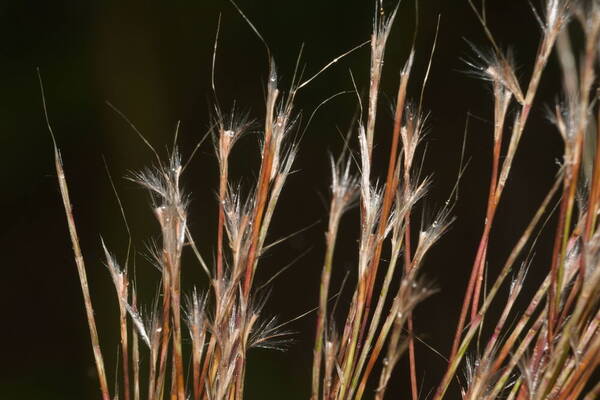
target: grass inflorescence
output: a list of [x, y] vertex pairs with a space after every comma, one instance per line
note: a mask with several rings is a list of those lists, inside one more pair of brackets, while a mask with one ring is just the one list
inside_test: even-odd
[[[371, 46], [369, 86], [364, 100], [356, 89], [360, 109], [351, 133], [358, 148], [331, 157], [331, 186], [322, 269], [316, 310], [311, 382], [306, 382], [312, 400], [384, 398], [393, 379], [405, 382], [414, 400], [428, 393], [435, 400], [447, 398], [451, 382], [460, 381], [463, 399], [598, 399], [600, 384], [592, 379], [600, 361], [600, 234], [597, 218], [600, 207], [600, 116], [597, 79], [600, 45], [600, 1], [545, 0], [541, 9], [532, 8], [541, 31], [537, 54], [526, 62], [532, 72], [525, 79], [517, 74], [513, 50], [500, 47], [487, 24], [484, 1], [480, 7], [467, 0], [489, 39], [489, 50], [470, 45], [473, 53], [464, 60], [470, 74], [490, 85], [493, 99], [492, 162], [485, 216], [456, 324], [451, 348], [438, 350], [447, 356], [446, 371], [435, 387], [422, 388], [418, 377], [414, 309], [436, 291], [421, 274], [427, 254], [453, 224], [461, 223], [452, 216], [456, 198], [454, 191], [428, 222], [416, 223], [416, 209], [427, 196], [432, 179], [421, 174], [422, 143], [429, 124], [422, 100], [429, 69], [413, 101], [414, 59], [426, 53], [412, 47], [400, 69], [391, 132], [377, 132], [378, 105], [386, 47], [399, 8], [386, 9], [376, 0]], [[235, 106], [228, 112], [219, 104], [213, 76], [214, 109], [211, 130], [218, 171], [215, 254], [202, 256], [188, 228], [188, 197], [180, 182], [190, 160], [183, 161], [175, 144], [165, 159], [142, 137], [156, 157], [154, 166], [128, 177], [150, 191], [153, 210], [160, 229], [160, 241], [152, 247], [151, 258], [160, 272], [160, 285], [151, 305], [140, 304], [128, 256], [122, 265], [102, 241], [106, 262], [118, 300], [121, 366], [114, 391], [110, 390], [82, 253], [60, 152], [54, 144], [56, 168], [85, 305], [102, 399], [243, 399], [249, 349], [253, 347], [281, 348], [288, 344], [290, 332], [277, 319], [263, 315], [265, 299], [256, 295], [255, 276], [268, 247], [266, 240], [276, 207], [301, 147], [295, 95], [340, 59], [336, 57], [314, 76], [304, 79], [296, 67], [289, 90], [281, 89], [275, 60], [259, 31], [234, 5], [267, 49], [269, 72], [266, 84], [264, 120], [258, 122]], [[564, 155], [553, 184], [519, 236], [498, 274], [488, 275], [488, 253], [497, 214], [516, 156], [533, 112], [547, 113], [564, 143]], [[338, 237], [345, 211], [358, 207], [357, 257], [347, 305], [334, 313], [331, 303]], [[249, 131], [260, 130], [260, 164], [253, 188], [245, 193], [230, 177], [229, 159], [238, 139]], [[528, 256], [545, 224], [554, 231], [554, 243], [544, 279], [531, 294], [523, 290], [527, 280]], [[533, 105], [552, 52], [558, 54], [564, 90], [555, 106], [539, 110]], [[210, 285], [183, 294], [181, 278], [182, 255], [189, 248]], [[380, 175], [374, 166], [376, 136], [389, 134], [385, 172]], [[395, 370], [403, 356], [409, 361], [408, 377], [397, 376]], [[582, 31], [582, 46], [574, 46], [570, 37], [573, 28]], [[498, 316], [490, 317], [492, 306], [500, 310]], [[434, 56], [435, 43], [429, 54], [429, 67]]]

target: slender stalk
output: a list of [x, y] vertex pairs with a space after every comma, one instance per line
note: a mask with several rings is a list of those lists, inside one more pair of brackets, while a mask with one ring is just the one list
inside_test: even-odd
[[[120, 330], [122, 353], [123, 382], [124, 400], [130, 400], [130, 391], [129, 360], [128, 335], [127, 330], [127, 312], [124, 301], [120, 300], [119, 312], [120, 316]], [[125, 284], [124, 292], [122, 295], [127, 300], [127, 289]]]
[[151, 388], [154, 399], [162, 399], [162, 395], [164, 386], [165, 376], [171, 331], [170, 316], [171, 302], [170, 298], [171, 292], [169, 289], [170, 285], [170, 274], [165, 267], [163, 269], [162, 292], [163, 296], [162, 313], [161, 322], [162, 320], [162, 328], [160, 332], [161, 339], [160, 348], [160, 357], [158, 369], [158, 373], [154, 388]]
[[[139, 342], [138, 335], [135, 328], [132, 331], [132, 353], [133, 375], [133, 400], [140, 400], [140, 363]], [[136, 291], [134, 285], [132, 293], [132, 309], [137, 312], [137, 298]]]
[[[55, 164], [59, 185], [67, 220], [72, 245], [83, 295], [87, 319], [98, 376], [103, 400], [110, 400], [110, 396], [108, 387], [103, 359], [98, 336], [94, 314], [87, 278], [83, 255], [80, 246], [71, 204], [68, 187], [59, 150], [54, 145]], [[44, 111], [45, 109], [45, 98], [44, 100]], [[49, 124], [47, 125], [52, 132]]]
[[224, 207], [226, 196], [228, 177], [228, 163], [226, 158], [222, 163], [223, 165], [220, 172], [219, 183], [219, 199], [218, 216], [217, 239], [217, 256], [216, 279], [215, 289], [217, 290], [216, 296], [219, 297], [220, 288], [223, 277], [223, 236], [225, 216]]
[[327, 313], [327, 305], [332, 266], [336, 240], [341, 214], [338, 214], [338, 217], [331, 220], [327, 235], [327, 248], [322, 272], [319, 301], [319, 307], [317, 313], [316, 337], [313, 353], [312, 398], [312, 400], [317, 400], [319, 396], [319, 387], [321, 376], [320, 370], [321, 370], [324, 340], [325, 320]]

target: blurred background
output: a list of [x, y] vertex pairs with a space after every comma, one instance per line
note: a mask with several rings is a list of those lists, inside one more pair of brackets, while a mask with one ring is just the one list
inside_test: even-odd
[[[148, 241], [159, 234], [147, 194], [124, 176], [151, 164], [154, 157], [127, 124], [105, 102], [112, 103], [128, 117], [160, 152], [171, 146], [177, 121], [181, 122], [179, 145], [185, 158], [208, 130], [214, 100], [210, 89], [213, 42], [220, 14], [221, 30], [215, 72], [218, 100], [226, 110], [234, 103], [259, 121], [264, 117], [264, 93], [267, 63], [264, 47], [230, 3], [224, 0], [169, 1], [61, 1], [47, 2], [4, 1], [0, 3], [0, 107], [2, 204], [0, 303], [2, 309], [0, 367], [0, 399], [98, 399], [99, 395], [82, 298], [57, 184], [50, 137], [44, 123], [36, 66], [43, 76], [51, 122], [63, 155], [109, 376], [115, 375], [118, 340], [116, 297], [101, 254], [100, 235], [122, 261], [129, 241], [105, 165], [113, 178], [131, 228], [141, 302], [149, 303], [159, 274], [144, 258]], [[424, 154], [423, 175], [433, 175], [433, 188], [416, 217], [426, 219], [446, 201], [457, 179], [467, 116], [471, 115], [465, 143], [465, 160], [470, 160], [460, 185], [459, 199], [453, 213], [458, 219], [426, 260], [425, 276], [439, 291], [416, 309], [416, 332], [425, 344], [417, 343], [418, 367], [423, 399], [434, 388], [445, 368], [445, 361], [428, 347], [447, 355], [484, 218], [490, 170], [492, 135], [492, 94], [487, 84], [470, 76], [461, 58], [474, 56], [464, 38], [485, 50], [489, 45], [467, 0], [421, 0], [417, 13], [412, 0], [403, 1], [387, 49], [376, 137], [376, 176], [384, 175], [398, 73], [408, 54], [416, 28], [416, 60], [409, 96], [418, 99], [439, 16], [439, 36], [428, 85], [424, 93], [424, 108], [429, 111], [428, 133], [420, 155]], [[340, 95], [319, 109], [303, 136], [295, 168], [281, 197], [268, 238], [272, 241], [306, 228], [265, 255], [256, 280], [259, 285], [296, 258], [301, 257], [271, 284], [264, 314], [288, 321], [316, 307], [323, 253], [330, 177], [328, 154], [339, 154], [357, 108], [356, 95]], [[374, 7], [371, 0], [322, 1], [239, 0], [239, 5], [266, 39], [278, 64], [281, 88], [289, 86], [300, 48], [305, 43], [301, 62], [307, 77], [345, 51], [370, 38]], [[489, 251], [490, 278], [494, 276], [551, 183], [561, 149], [560, 137], [545, 119], [543, 107], [554, 100], [560, 82], [556, 59], [552, 57], [500, 208]], [[309, 391], [315, 316], [311, 313], [289, 325], [294, 341], [286, 352], [251, 349], [246, 384], [247, 399], [307, 399]], [[211, 142], [206, 142], [192, 161], [183, 182], [191, 198], [190, 227], [206, 259], [212, 260], [216, 225], [217, 165]], [[488, 0], [489, 25], [500, 44], [514, 46], [520, 77], [528, 78], [540, 31], [528, 3], [521, 0]], [[325, 99], [341, 91], [353, 90], [351, 73], [361, 94], [367, 95], [370, 51], [366, 46], [337, 63], [298, 94], [299, 134], [317, 106]], [[336, 258], [332, 292], [337, 292], [347, 271], [353, 277], [358, 221], [357, 209], [345, 216]], [[258, 173], [258, 132], [247, 134], [231, 154], [233, 179], [248, 189]], [[547, 239], [542, 235], [530, 269], [530, 283], [534, 284], [547, 267]], [[183, 281], [206, 287], [200, 268], [186, 253]], [[392, 392], [403, 396], [408, 393], [407, 361], [402, 360], [392, 383]], [[455, 384], [449, 398], [460, 395]], [[342, 295], [340, 309], [349, 301]], [[389, 10], [396, 2], [385, 1]]]

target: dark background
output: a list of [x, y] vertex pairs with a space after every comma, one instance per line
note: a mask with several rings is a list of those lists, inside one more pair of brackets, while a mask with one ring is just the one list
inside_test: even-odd
[[[142, 302], [149, 303], [158, 274], [142, 257], [148, 239], [158, 234], [147, 194], [123, 177], [152, 163], [152, 155], [127, 125], [104, 103], [107, 99], [127, 115], [159, 151], [171, 144], [177, 121], [181, 121], [180, 146], [186, 156], [209, 127], [211, 57], [218, 16], [223, 14], [215, 78], [220, 102], [228, 109], [234, 100], [259, 120], [263, 118], [266, 57], [261, 43], [227, 1], [71, 1], [45, 2], [4, 1], [0, 5], [0, 122], [2, 194], [2, 247], [0, 399], [99, 399], [82, 298], [55, 175], [51, 142], [44, 123], [36, 71], [38, 66], [43, 76], [51, 120], [64, 158], [109, 377], [114, 374], [118, 338], [116, 301], [110, 278], [101, 261], [100, 234], [122, 260], [128, 240], [103, 162], [104, 156], [122, 199], [132, 231], [138, 275], [151, 278], [139, 280]], [[460, 197], [455, 209], [457, 221], [427, 259], [423, 274], [440, 290], [416, 310], [415, 323], [419, 337], [446, 356], [483, 221], [488, 187], [492, 137], [492, 95], [486, 84], [467, 75], [461, 57], [472, 56], [464, 37], [485, 49], [487, 45], [483, 32], [466, 0], [424, 0], [420, 2], [416, 60], [410, 91], [411, 98], [418, 98], [439, 14], [441, 18], [439, 39], [424, 104], [430, 112], [424, 173], [433, 174], [434, 184], [425, 204], [425, 216], [444, 203], [456, 180], [466, 118], [472, 113], [465, 151], [470, 163], [460, 186]], [[327, 104], [316, 115], [302, 141], [295, 168], [280, 200], [269, 239], [273, 240], [317, 223], [267, 254], [261, 265], [257, 283], [263, 282], [306, 249], [308, 253], [273, 283], [264, 313], [288, 320], [313, 308], [317, 304], [330, 177], [327, 153], [339, 154], [343, 144], [339, 134], [347, 130], [356, 110], [356, 96], [344, 95]], [[239, 0], [240, 5], [268, 42], [279, 66], [282, 89], [288, 86], [301, 43], [306, 43], [302, 61], [308, 77], [336, 56], [371, 37], [373, 0], [323, 1]], [[491, 277], [496, 272], [550, 184], [561, 149], [559, 137], [544, 117], [543, 106], [553, 100], [560, 80], [553, 56], [515, 164], [493, 233], [489, 254]], [[295, 340], [287, 352], [251, 349], [246, 386], [248, 399], [307, 399], [310, 385], [314, 313], [290, 324]], [[194, 159], [183, 183], [192, 197], [190, 224], [205, 257], [211, 260], [215, 228], [216, 159], [208, 142]], [[415, 24], [414, 3], [404, 0], [389, 40], [376, 137], [376, 166], [387, 164], [386, 145], [390, 132], [391, 106], [398, 81], [398, 72], [407, 57]], [[526, 1], [489, 0], [489, 24], [500, 43], [514, 45], [522, 83], [528, 78], [540, 31]], [[369, 51], [367, 46], [338, 63], [299, 94], [296, 105], [302, 116], [301, 130], [315, 107], [323, 100], [339, 91], [352, 89], [350, 69], [364, 94], [368, 86]], [[357, 211], [346, 216], [338, 248], [332, 292], [338, 289], [346, 272], [355, 270]], [[245, 136], [232, 154], [233, 176], [248, 187], [257, 174], [258, 157], [257, 132]], [[417, 344], [418, 364], [423, 399], [438, 381], [446, 362], [423, 345]], [[544, 235], [529, 274], [533, 283], [545, 272], [547, 253]], [[408, 393], [407, 361], [402, 360], [391, 389], [402, 396]], [[183, 280], [203, 283], [199, 267], [187, 254]], [[455, 386], [450, 397], [459, 396]], [[383, 167], [374, 172], [383, 177]]]

